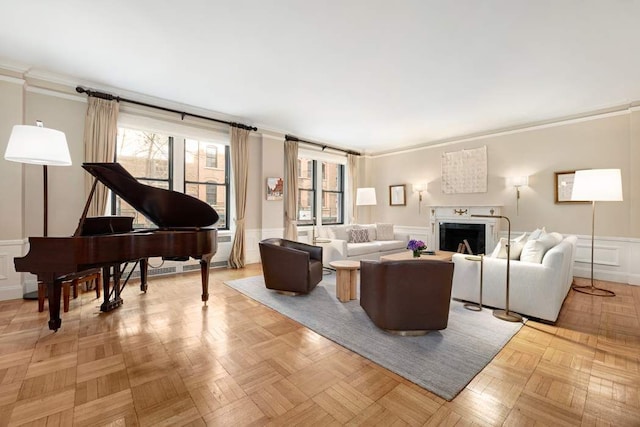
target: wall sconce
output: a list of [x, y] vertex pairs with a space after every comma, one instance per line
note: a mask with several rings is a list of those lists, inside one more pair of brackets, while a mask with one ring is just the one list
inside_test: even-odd
[[413, 185], [413, 192], [418, 192], [419, 198], [419, 205], [418, 203], [419, 215], [421, 211], [421, 205], [423, 198], [423, 194], [422, 196], [423, 191], [426, 191], [427, 187], [427, 183], [419, 183]]
[[528, 186], [528, 176], [517, 176], [513, 177], [507, 178], [507, 186], [511, 188], [511, 186], [516, 188], [516, 213], [518, 216], [519, 212], [520, 186]]

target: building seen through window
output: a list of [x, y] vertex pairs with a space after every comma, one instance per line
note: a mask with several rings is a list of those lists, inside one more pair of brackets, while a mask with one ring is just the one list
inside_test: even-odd
[[[163, 134], [154, 131], [132, 129], [119, 127], [116, 148], [116, 160], [141, 183], [152, 186], [182, 192], [204, 201], [212, 206], [218, 213], [220, 218], [216, 225], [218, 229], [228, 229], [229, 184], [228, 167], [229, 147], [220, 143], [206, 142]], [[112, 215], [134, 216], [134, 228], [152, 228], [156, 226], [151, 223], [141, 214], [112, 193], [111, 207]], [[182, 177], [175, 177], [172, 165], [176, 150], [184, 150], [184, 186], [175, 184], [177, 180], [182, 185]]]
[[229, 201], [228, 150], [228, 146], [190, 139], [185, 139], [185, 193], [207, 202], [218, 212], [220, 219], [217, 225], [218, 228], [228, 228], [227, 208]]

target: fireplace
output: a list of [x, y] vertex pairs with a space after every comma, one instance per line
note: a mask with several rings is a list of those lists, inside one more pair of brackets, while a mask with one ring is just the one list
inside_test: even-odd
[[439, 248], [443, 250], [456, 252], [460, 243], [466, 240], [474, 254], [478, 254], [485, 253], [485, 224], [457, 223], [441, 222], [439, 230]]
[[[460, 243], [467, 240], [474, 254], [485, 253], [491, 253], [498, 242], [500, 206], [494, 205], [485, 205], [483, 206], [432, 206], [430, 210], [430, 229], [428, 235], [428, 247], [437, 250], [446, 250], [456, 252]], [[477, 215], [490, 215], [493, 217], [473, 217]]]

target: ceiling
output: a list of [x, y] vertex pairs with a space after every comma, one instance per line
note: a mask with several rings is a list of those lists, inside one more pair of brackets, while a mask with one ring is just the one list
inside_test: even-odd
[[0, 0], [3, 22], [0, 28], [0, 57], [46, 71], [233, 116], [247, 124], [295, 135], [301, 138], [372, 153], [433, 142], [613, 107], [640, 100], [640, 0], [400, 0], [209, 0], [158, 1], [154, 0], [66, 1]]

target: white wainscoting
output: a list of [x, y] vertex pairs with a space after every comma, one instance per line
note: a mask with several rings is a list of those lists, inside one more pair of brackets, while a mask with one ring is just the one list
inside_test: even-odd
[[[640, 239], [634, 238], [627, 238], [596, 236], [594, 247], [594, 275], [595, 279], [635, 285], [640, 285]], [[577, 235], [578, 239], [576, 251], [576, 258], [574, 264], [574, 276], [579, 277], [589, 278], [591, 273], [591, 235]], [[396, 225], [394, 230], [410, 234], [411, 238], [425, 241], [430, 234], [429, 227], [403, 226]], [[511, 231], [512, 237], [520, 235], [525, 231]], [[507, 237], [505, 232], [501, 232], [499, 237]], [[427, 244], [431, 247], [431, 241]]]
[[[0, 241], [0, 301], [4, 300], [17, 299], [22, 298], [25, 291], [23, 287], [22, 278], [23, 274], [15, 272], [14, 263], [14, 258], [23, 256], [26, 252], [25, 247], [27, 240], [8, 240]], [[26, 291], [37, 290], [37, 284], [34, 276], [32, 276], [31, 284]]]

